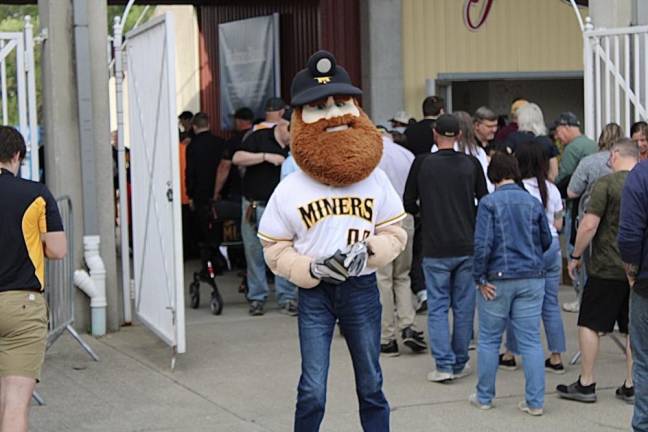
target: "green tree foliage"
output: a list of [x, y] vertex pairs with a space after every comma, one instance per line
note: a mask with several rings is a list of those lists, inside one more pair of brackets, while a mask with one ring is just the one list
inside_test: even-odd
[[[34, 36], [38, 35], [40, 31], [40, 26], [38, 16], [38, 8], [34, 5], [0, 5], [0, 32], [22, 32], [24, 28], [24, 17], [27, 15], [31, 16], [34, 29]], [[17, 68], [15, 49], [10, 56], [6, 58], [6, 80], [7, 92], [8, 124], [17, 126], [18, 122]], [[36, 81], [37, 103], [40, 109], [41, 79], [41, 70], [40, 66], [41, 50], [39, 45], [35, 43], [34, 57], [36, 73]]]
[[[133, 5], [126, 20], [126, 24], [124, 27], [124, 34], [133, 29], [134, 26], [140, 17], [142, 17], [140, 24], [145, 22], [153, 15], [155, 7], [154, 6], [148, 7], [140, 5]], [[112, 28], [115, 17], [122, 17], [126, 6], [108, 6], [108, 30], [109, 34], [113, 34]]]

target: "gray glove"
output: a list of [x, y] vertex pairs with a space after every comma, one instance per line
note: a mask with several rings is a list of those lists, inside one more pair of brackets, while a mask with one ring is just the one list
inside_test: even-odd
[[327, 257], [320, 257], [311, 262], [310, 268], [310, 272], [313, 277], [329, 284], [338, 285], [346, 281], [349, 275], [345, 265], [344, 267], [345, 256], [338, 250], [334, 255]]
[[349, 277], [359, 276], [366, 266], [369, 255], [369, 253], [366, 242], [363, 241], [357, 242], [347, 247], [342, 253], [345, 257], [344, 262], [344, 267], [347, 269]]

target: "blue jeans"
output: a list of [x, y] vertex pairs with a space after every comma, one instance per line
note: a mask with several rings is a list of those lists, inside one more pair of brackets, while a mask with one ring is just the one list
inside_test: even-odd
[[375, 275], [349, 278], [345, 283], [337, 286], [323, 283], [312, 289], [299, 289], [298, 323], [302, 365], [301, 377], [299, 383], [294, 428], [295, 432], [305, 432], [318, 431], [324, 415], [331, 344], [336, 322], [338, 320], [350, 352], [355, 375], [356, 391], [359, 401], [360, 420], [364, 431], [379, 432], [389, 431], [389, 406], [382, 392], [382, 374], [379, 362], [381, 319], [381, 307]]
[[648, 432], [648, 299], [639, 295], [632, 291], [630, 302], [630, 321], [629, 326], [630, 338], [633, 360], [633, 379], [635, 390], [634, 412], [632, 422], [632, 427], [635, 432]]
[[[462, 371], [469, 359], [468, 348], [472, 334], [475, 303], [475, 285], [472, 273], [473, 261], [472, 257], [436, 258], [424, 257], [422, 264], [427, 291], [428, 317], [428, 325], [431, 353], [435, 360], [438, 372], [457, 373]], [[453, 313], [453, 330], [451, 336], [449, 331], [448, 312], [451, 306]]]
[[[551, 247], [544, 254], [544, 269], [546, 273], [544, 281], [544, 295], [542, 307], [542, 319], [547, 340], [548, 350], [552, 353], [562, 353], [566, 351], [566, 344], [564, 328], [561, 316], [561, 310], [558, 298], [562, 268], [562, 261], [559, 238], [554, 237]], [[507, 349], [516, 354], [519, 354], [515, 334], [512, 330], [510, 322], [507, 331]]]
[[487, 302], [479, 292], [478, 296], [479, 324], [477, 398], [481, 404], [490, 404], [495, 396], [495, 384], [499, 361], [499, 350], [503, 333], [509, 320], [518, 343], [519, 352], [523, 358], [525, 378], [525, 396], [527, 405], [531, 408], [542, 408], [544, 403], [545, 378], [544, 357], [540, 334], [540, 321], [544, 292], [545, 279], [524, 279], [500, 280], [492, 282], [496, 287], [496, 298]]
[[[263, 303], [267, 300], [269, 289], [266, 277], [266, 267], [263, 252], [263, 247], [261, 241], [257, 236], [258, 224], [264, 213], [265, 207], [259, 206], [256, 207], [256, 223], [252, 224], [248, 223], [245, 216], [247, 209], [250, 205], [249, 201], [243, 198], [242, 205], [241, 235], [243, 240], [247, 270], [247, 282], [248, 290], [247, 299], [250, 301], [258, 301]], [[279, 281], [277, 277], [275, 287], [276, 289], [277, 301], [281, 307], [289, 300], [294, 300], [296, 297], [296, 287], [285, 280]]]

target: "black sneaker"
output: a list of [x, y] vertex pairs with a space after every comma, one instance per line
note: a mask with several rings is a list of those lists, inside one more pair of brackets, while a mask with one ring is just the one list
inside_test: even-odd
[[515, 358], [516, 357], [509, 358], [511, 359], [506, 359], [504, 358], [504, 354], [500, 354], [499, 357], [499, 369], [513, 371], [517, 369], [517, 364]]
[[592, 403], [596, 402], [597, 398], [596, 391], [596, 383], [593, 383], [587, 386], [583, 386], [580, 382], [580, 375], [579, 379], [574, 383], [567, 385], [558, 385], [556, 389], [558, 394], [562, 398], [577, 401], [579, 402]]
[[250, 302], [249, 310], [249, 314], [252, 316], [260, 316], [264, 315], [264, 306], [262, 302], [257, 301], [254, 301]]
[[410, 327], [403, 329], [401, 336], [404, 344], [408, 347], [414, 352], [417, 353], [425, 351], [428, 348], [423, 337], [423, 332], [419, 332]]
[[565, 369], [562, 363], [562, 362], [557, 364], [553, 364], [550, 362], [550, 358], [547, 358], [545, 362], [545, 370], [552, 373], [557, 374], [563, 374], [565, 373]]
[[381, 354], [383, 354], [388, 357], [394, 357], [399, 356], [399, 352], [398, 347], [396, 340], [392, 340], [386, 344], [381, 344]]
[[289, 300], [282, 306], [281, 311], [284, 314], [291, 316], [296, 316], [298, 315], [298, 311], [297, 304], [294, 300]]
[[626, 383], [624, 381], [624, 384], [618, 388], [617, 389], [615, 393], [616, 397], [628, 403], [632, 404], [634, 403], [635, 395], [634, 387], [626, 387]]

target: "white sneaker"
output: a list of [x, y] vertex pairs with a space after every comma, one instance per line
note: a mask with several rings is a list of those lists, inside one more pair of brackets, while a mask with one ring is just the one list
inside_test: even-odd
[[520, 403], [519, 401], [518, 407], [521, 411], [526, 413], [532, 416], [542, 416], [543, 414], [543, 408], [532, 408], [528, 407], [525, 401], [521, 401]]
[[581, 301], [577, 300], [576, 301], [568, 303], [563, 303], [562, 308], [565, 312], [578, 313], [580, 308], [580, 302]]
[[466, 377], [472, 374], [473, 372], [472, 368], [471, 368], [470, 364], [466, 363], [462, 371], [458, 373], [453, 374], [453, 379], [458, 379]]
[[436, 370], [435, 370], [427, 374], [427, 380], [432, 382], [443, 383], [448, 382], [452, 380], [454, 376], [452, 373], [443, 372]]
[[483, 404], [478, 401], [477, 396], [476, 394], [471, 394], [468, 399], [471, 404], [472, 405], [481, 410], [488, 410], [493, 408], [493, 404], [491, 403], [487, 404]]

